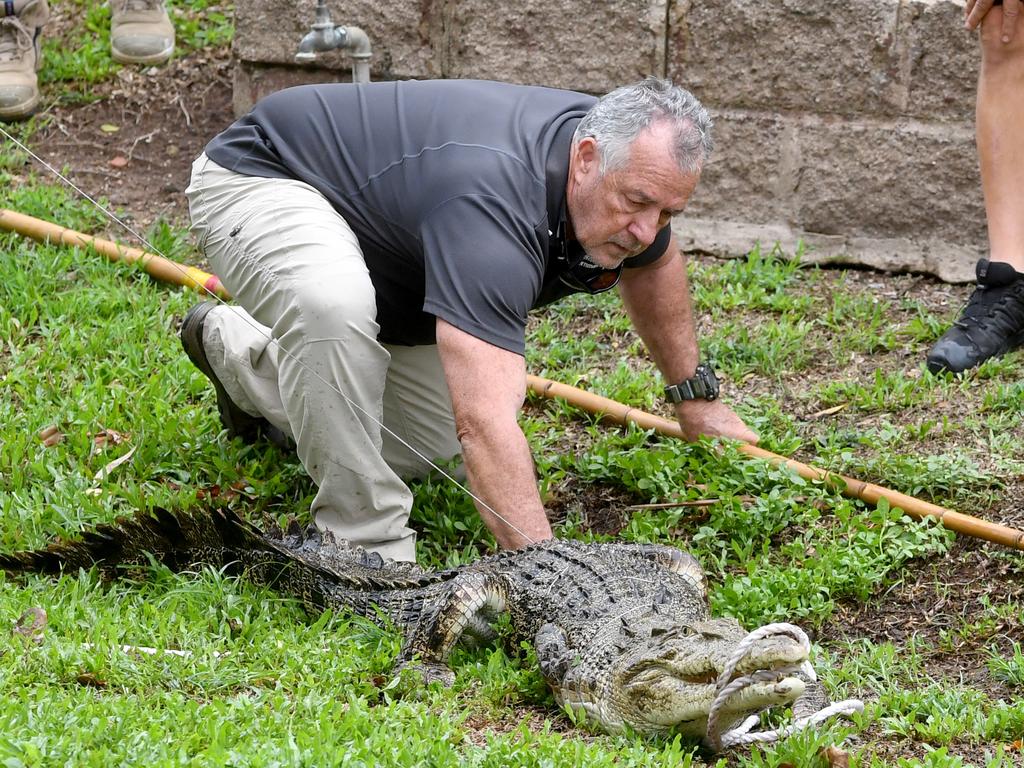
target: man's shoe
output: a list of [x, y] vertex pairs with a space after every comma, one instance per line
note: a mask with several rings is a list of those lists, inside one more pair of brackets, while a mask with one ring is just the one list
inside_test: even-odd
[[933, 347], [927, 357], [927, 367], [933, 373], [951, 372], [958, 373], [978, 365], [991, 357], [1004, 354], [1024, 345], [1024, 273], [1018, 272], [1009, 264], [981, 259], [976, 266], [977, 286], [960, 317]]
[[13, 120], [26, 118], [32, 114], [40, 99], [37, 74], [42, 62], [40, 45], [41, 29], [48, 19], [49, 11], [46, 0], [5, 0], [3, 8], [0, 12], [0, 120]]
[[111, 31], [111, 47], [114, 60], [122, 63], [139, 64], [158, 64], [166, 61], [172, 56], [175, 40], [175, 32], [162, 0], [113, 0]]
[[253, 443], [262, 438], [285, 450], [294, 449], [294, 444], [286, 434], [262, 417], [249, 414], [234, 403], [213, 371], [205, 351], [203, 336], [204, 323], [208, 313], [219, 305], [211, 300], [192, 307], [185, 316], [182, 322], [179, 333], [184, 351], [196, 367], [209, 378], [215, 389], [221, 422], [230, 437], [238, 437], [246, 443]]

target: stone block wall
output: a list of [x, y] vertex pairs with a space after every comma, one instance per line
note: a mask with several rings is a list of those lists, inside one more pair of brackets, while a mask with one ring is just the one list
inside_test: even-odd
[[[686, 214], [675, 223], [683, 247], [731, 256], [747, 252], [756, 241], [769, 248], [777, 242], [790, 253], [803, 241], [807, 260], [863, 264], [886, 269], [924, 271], [952, 281], [968, 280], [987, 243], [973, 132], [975, 87], [980, 56], [975, 36], [962, 28], [962, 3], [954, 0], [850, 0], [839, 4], [822, 0], [615, 0], [530, 0], [498, 5], [482, 0], [328, 0], [335, 24], [358, 25], [368, 33], [373, 47], [372, 78], [482, 78], [568, 88], [599, 94], [649, 74], [666, 76], [691, 89], [715, 115], [716, 150]], [[240, 114], [266, 93], [297, 83], [349, 80], [351, 64], [342, 53], [321, 54], [314, 66], [296, 66], [293, 53], [314, 18], [315, 0], [296, 0], [283, 15], [280, 3], [269, 0], [236, 0], [235, 107]]]

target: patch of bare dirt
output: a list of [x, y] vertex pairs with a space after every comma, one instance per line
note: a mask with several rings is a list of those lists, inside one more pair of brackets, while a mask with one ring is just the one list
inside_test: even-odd
[[[123, 68], [114, 81], [98, 86], [99, 99], [93, 103], [71, 106], [51, 106], [45, 114], [49, 124], [34, 136], [32, 149], [53, 167], [60, 170], [84, 192], [95, 198], [106, 198], [110, 207], [141, 233], [159, 218], [185, 225], [188, 219], [184, 190], [188, 184], [193, 160], [200, 154], [206, 143], [233, 121], [230, 53], [225, 49], [215, 49], [176, 59], [161, 67]], [[111, 224], [109, 237], [139, 247], [126, 232]]]

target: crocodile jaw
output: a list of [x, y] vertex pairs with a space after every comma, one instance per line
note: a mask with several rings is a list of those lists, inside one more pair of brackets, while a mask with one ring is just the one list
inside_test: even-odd
[[[637, 730], [661, 732], [670, 731], [687, 736], [702, 737], [706, 734], [708, 714], [716, 697], [716, 686], [712, 684], [695, 684], [678, 678], [667, 672], [656, 683], [639, 688], [635, 687], [628, 691], [630, 706], [641, 720], [630, 724]], [[720, 713], [720, 721], [727, 728], [751, 714], [767, 708], [792, 704], [805, 690], [805, 682], [799, 678], [780, 673], [776, 679], [752, 684], [731, 696], [726, 702]]]
[[[557, 687], [554, 694], [562, 705], [585, 715], [587, 721], [613, 734], [627, 729], [647, 733], [671, 732], [693, 737], [703, 737], [706, 733], [708, 715], [717, 695], [717, 680], [745, 633], [734, 621], [712, 620], [691, 625], [687, 633], [642, 641], [616, 658], [606, 659], [602, 671], [587, 675], [584, 670], [592, 667], [584, 659]], [[748, 656], [737, 667], [734, 678], [758, 670], [779, 670], [773, 679], [750, 684], [729, 697], [720, 710], [719, 723], [726, 729], [763, 709], [792, 704], [805, 690], [806, 682], [789, 671], [806, 660], [806, 650], [791, 638], [765, 638], [750, 649]]]
[[[715, 684], [701, 684], [684, 681], [667, 672], [656, 682], [624, 691], [624, 695], [595, 695], [594, 691], [562, 687], [554, 693], [561, 705], [585, 716], [586, 721], [609, 733], [620, 733], [628, 729], [644, 733], [677, 733], [687, 737], [700, 738], [706, 734], [708, 714], [716, 697]], [[756, 712], [767, 708], [790, 705], [805, 691], [806, 683], [797, 677], [780, 674], [777, 680], [755, 683], [731, 696], [720, 713], [720, 721], [727, 728]]]

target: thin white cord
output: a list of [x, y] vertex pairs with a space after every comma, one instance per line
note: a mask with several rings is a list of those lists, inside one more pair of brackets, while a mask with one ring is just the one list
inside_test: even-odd
[[[504, 517], [450, 474], [350, 398], [335, 384], [324, 379], [321, 375], [305, 364], [266, 332], [262, 326], [250, 321], [248, 317], [237, 313], [235, 314], [275, 345], [292, 361], [314, 376], [344, 399], [347, 404], [364, 415], [415, 455], [469, 496], [472, 500], [495, 516], [499, 520], [522, 537], [528, 543], [537, 543], [534, 539]], [[82, 197], [89, 201], [106, 216], [133, 236], [152, 252], [164, 258], [185, 277], [189, 277], [185, 269], [178, 263], [169, 259], [142, 235], [59, 172], [19, 140], [4, 129], [0, 123], [0, 131], [3, 135]], [[230, 305], [205, 285], [199, 286], [214, 300], [230, 309]]]

